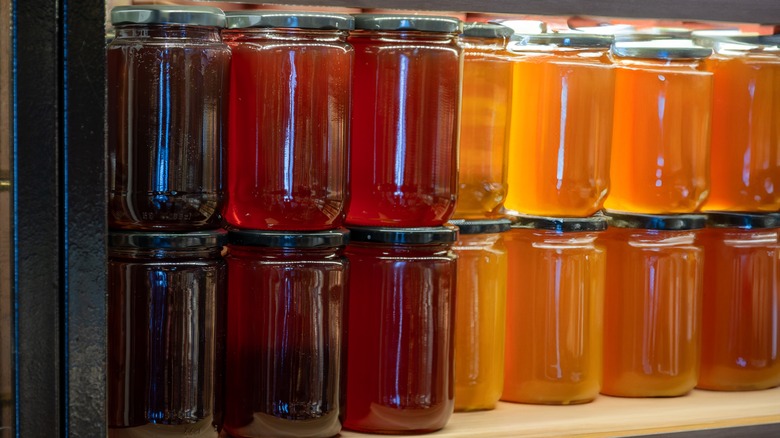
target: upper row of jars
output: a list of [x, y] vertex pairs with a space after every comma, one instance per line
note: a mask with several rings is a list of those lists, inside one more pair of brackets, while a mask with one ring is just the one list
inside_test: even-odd
[[506, 208], [528, 214], [558, 216], [588, 216], [601, 209], [652, 214], [693, 212], [698, 210], [777, 211], [780, 207], [780, 57], [776, 45], [714, 42], [717, 53], [686, 40], [614, 43], [612, 37], [581, 33], [513, 35], [509, 27], [485, 25], [462, 26], [458, 19], [435, 16], [357, 15], [267, 11], [225, 13], [213, 7], [116, 7], [111, 14], [117, 37], [108, 45], [109, 224], [112, 228], [185, 230], [220, 226], [220, 215], [229, 226], [246, 229], [321, 230], [346, 224], [377, 226], [439, 226], [454, 216], [471, 218], [495, 215]]

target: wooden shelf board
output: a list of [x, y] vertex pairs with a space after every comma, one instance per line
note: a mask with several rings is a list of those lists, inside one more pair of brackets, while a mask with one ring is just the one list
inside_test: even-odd
[[488, 1], [466, 0], [281, 0], [240, 0], [241, 3], [266, 3], [323, 6], [333, 6], [367, 8], [386, 8], [432, 10], [496, 13], [507, 13], [541, 15], [579, 15], [636, 18], [703, 20], [775, 24], [780, 23], [780, 1], [774, 0], [494, 0]]
[[[780, 387], [771, 390], [742, 392], [720, 392], [696, 390], [684, 397], [636, 399], [601, 396], [589, 404], [565, 406], [551, 406], [499, 403], [496, 410], [454, 414], [446, 428], [436, 433], [422, 436], [461, 437], [489, 436], [494, 437], [517, 437], [528, 436], [541, 437], [564, 436], [611, 436], [664, 433], [695, 430], [749, 426], [776, 423], [780, 433]], [[345, 431], [340, 436], [347, 438], [367, 435]]]

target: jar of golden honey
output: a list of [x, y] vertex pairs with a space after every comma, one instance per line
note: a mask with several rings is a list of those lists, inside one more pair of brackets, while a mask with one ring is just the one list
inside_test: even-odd
[[509, 257], [508, 264], [504, 389], [501, 399], [506, 401], [539, 404], [568, 404], [587, 403], [599, 394], [602, 369], [602, 315], [605, 274], [605, 252], [596, 242], [597, 235], [606, 228], [607, 222], [605, 217], [575, 218], [551, 218], [527, 216], [513, 217], [512, 229], [504, 235]]
[[477, 23], [468, 23], [457, 41], [464, 54], [461, 112], [458, 198], [454, 214], [458, 218], [481, 218], [497, 213], [503, 205], [507, 193], [506, 170], [512, 83], [512, 63], [506, 45], [513, 31], [505, 26]]
[[780, 217], [774, 214], [721, 213], [708, 213], [708, 227], [697, 238], [705, 252], [701, 368], [697, 387], [715, 390], [752, 390], [769, 388], [780, 385], [780, 292], [778, 288], [778, 232]]
[[611, 189], [604, 205], [608, 210], [652, 214], [691, 213], [697, 211], [707, 198], [710, 185], [709, 162], [710, 120], [712, 97], [712, 73], [700, 71], [700, 63], [711, 54], [711, 49], [699, 47], [682, 40], [674, 41], [624, 42], [614, 43], [612, 54], [616, 64], [615, 100], [610, 173]]
[[455, 220], [450, 223], [459, 227], [459, 238], [452, 248], [457, 257], [457, 294], [455, 320], [455, 357], [454, 361], [455, 411], [467, 411], [493, 409], [501, 396], [504, 371], [504, 344], [507, 268], [507, 253], [502, 235], [510, 228], [510, 222], [505, 219], [491, 220]]
[[694, 388], [697, 383], [701, 342], [700, 335], [703, 280], [703, 250], [695, 244], [696, 231], [704, 227], [705, 217], [701, 215], [650, 215], [610, 213], [610, 229], [601, 236], [600, 240], [607, 252], [607, 275], [604, 301], [603, 378], [601, 392], [608, 395], [630, 397], [660, 397], [684, 395]]
[[513, 35], [510, 49], [515, 55], [508, 169], [509, 192], [505, 204], [507, 209], [533, 215], [582, 217], [592, 215], [601, 208], [609, 186], [609, 157], [613, 118], [613, 91], [615, 74], [607, 55], [612, 40], [612, 36], [577, 34], [562, 34]]
[[713, 74], [713, 97], [711, 135], [711, 185], [709, 198], [702, 208], [709, 211], [777, 211], [780, 206], [780, 138], [777, 134], [777, 122], [780, 118], [780, 56], [778, 46], [760, 44], [758, 37], [736, 37], [723, 40], [703, 38], [696, 40], [714, 48], [715, 55], [703, 62], [704, 68]]

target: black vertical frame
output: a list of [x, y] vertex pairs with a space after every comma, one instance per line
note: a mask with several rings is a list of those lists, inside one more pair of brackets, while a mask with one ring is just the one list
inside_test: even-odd
[[105, 264], [105, 124], [104, 0], [13, 0], [12, 5], [12, 172], [13, 306], [13, 332], [15, 417], [14, 432], [16, 437], [105, 436]]

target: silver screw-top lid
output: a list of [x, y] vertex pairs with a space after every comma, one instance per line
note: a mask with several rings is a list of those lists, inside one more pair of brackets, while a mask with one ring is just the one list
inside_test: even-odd
[[228, 29], [255, 28], [291, 28], [325, 30], [349, 30], [354, 29], [354, 19], [351, 15], [316, 12], [278, 11], [271, 10], [265, 11], [259, 10], [257, 11], [238, 11], [226, 13]]
[[580, 48], [609, 48], [614, 40], [614, 35], [602, 35], [576, 32], [566, 33], [523, 34], [516, 34], [511, 37], [511, 40], [519, 45], [548, 45], [561, 47]]
[[462, 35], [467, 37], [482, 38], [507, 38], [512, 36], [514, 32], [511, 28], [500, 25], [472, 22], [464, 23]]
[[655, 40], [651, 41], [643, 41], [617, 42], [613, 44], [611, 51], [614, 56], [621, 58], [648, 59], [673, 60], [697, 60], [709, 57], [712, 53], [712, 49], [703, 47], [696, 45], [690, 40]]
[[216, 27], [225, 28], [226, 21], [225, 14], [221, 9], [213, 7], [158, 5], [150, 5], [148, 6], [119, 6], [112, 9], [111, 14], [111, 22], [114, 26], [134, 24], [174, 24]]
[[358, 14], [354, 16], [355, 18], [355, 29], [366, 30], [395, 31], [412, 31], [446, 33], [459, 33], [461, 29], [461, 22], [458, 18], [451, 17], [424, 15], [380, 14]]

